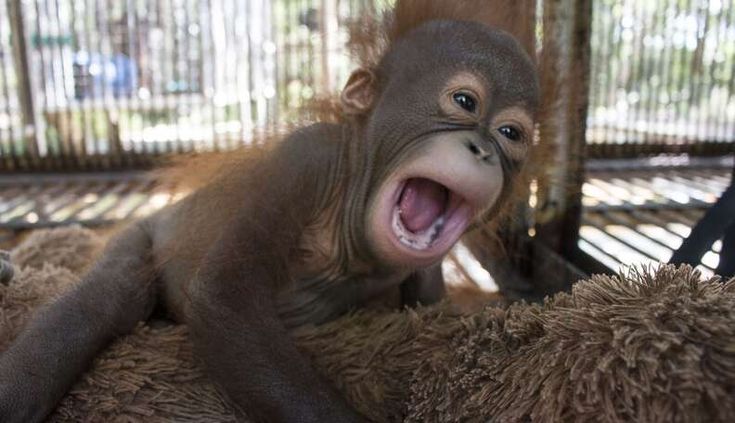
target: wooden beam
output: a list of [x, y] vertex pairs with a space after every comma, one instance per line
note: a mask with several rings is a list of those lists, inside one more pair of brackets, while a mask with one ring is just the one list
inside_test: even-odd
[[321, 69], [318, 89], [318, 94], [322, 96], [327, 96], [333, 93], [336, 87], [332, 86], [335, 82], [333, 78], [333, 57], [337, 48], [338, 39], [338, 7], [337, 0], [321, 0], [320, 9], [321, 54]]
[[542, 53], [540, 60], [540, 71], [542, 83], [542, 112], [539, 124], [540, 147], [551, 154], [550, 163], [538, 177], [538, 205], [535, 217], [537, 239], [554, 251], [569, 259], [576, 253], [581, 213], [581, 190], [584, 179], [584, 159], [586, 123], [588, 104], [590, 59], [591, 5], [590, 0], [544, 0], [543, 5]]
[[13, 60], [15, 67], [15, 73], [17, 81], [17, 92], [22, 114], [23, 127], [24, 153], [20, 160], [21, 167], [26, 168], [30, 167], [26, 161], [29, 157], [33, 163], [37, 165], [39, 136], [44, 136], [39, 133], [37, 124], [33, 93], [31, 85], [31, 69], [29, 65], [28, 50], [23, 15], [23, 2], [16, 0], [7, 0], [7, 6], [12, 37], [12, 44]]

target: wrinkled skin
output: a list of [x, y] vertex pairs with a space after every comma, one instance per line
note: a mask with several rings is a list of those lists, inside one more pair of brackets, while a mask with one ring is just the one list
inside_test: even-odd
[[424, 24], [393, 45], [376, 69], [355, 71], [341, 96], [347, 118], [341, 124], [316, 124], [293, 133], [254, 164], [202, 188], [179, 203], [130, 226], [110, 242], [101, 258], [74, 290], [40, 312], [10, 348], [0, 355], [0, 422], [40, 421], [47, 415], [105, 345], [149, 317], [156, 304], [162, 304], [173, 317], [189, 325], [196, 350], [214, 381], [222, 387], [233, 403], [260, 421], [344, 422], [362, 419], [310, 365], [289, 339], [287, 328], [306, 323], [322, 323], [378, 297], [389, 297], [400, 290], [404, 303], [434, 303], [444, 292], [440, 266], [443, 257], [470, 225], [492, 215], [509, 195], [511, 183], [528, 155], [539, 88], [533, 64], [512, 37], [476, 23], [433, 21]]

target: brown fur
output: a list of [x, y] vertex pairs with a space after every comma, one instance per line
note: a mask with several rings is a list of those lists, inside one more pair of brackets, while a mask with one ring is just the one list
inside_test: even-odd
[[528, 0], [508, 1], [467, 0], [459, 1], [436, 1], [414, 0], [402, 0], [397, 3], [392, 16], [388, 21], [388, 36], [391, 43], [400, 38], [413, 29], [428, 21], [438, 19], [477, 22], [506, 31], [518, 38], [527, 50], [532, 57], [535, 50], [533, 44], [527, 36], [529, 20], [529, 7], [536, 3]]
[[413, 29], [426, 22], [436, 19], [478, 22], [503, 30], [513, 35], [519, 40], [531, 57], [535, 57], [535, 0], [504, 0], [498, 1], [476, 0], [451, 1], [443, 0], [399, 0], [391, 12], [386, 12], [383, 19], [368, 15], [359, 18], [351, 28], [350, 49], [360, 65], [366, 68], [374, 67], [391, 44]]

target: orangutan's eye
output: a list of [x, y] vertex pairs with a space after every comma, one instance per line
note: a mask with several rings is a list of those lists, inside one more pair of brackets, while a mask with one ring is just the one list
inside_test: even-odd
[[512, 141], [516, 142], [522, 140], [522, 134], [520, 130], [513, 126], [507, 125], [498, 128], [498, 132], [506, 138]]
[[471, 95], [464, 92], [458, 92], [453, 95], [453, 101], [463, 109], [471, 113], [475, 113], [477, 108], [477, 102], [475, 98]]

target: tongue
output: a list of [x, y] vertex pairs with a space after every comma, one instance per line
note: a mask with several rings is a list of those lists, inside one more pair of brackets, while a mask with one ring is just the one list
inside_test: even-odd
[[445, 187], [427, 179], [409, 179], [406, 184], [398, 204], [401, 218], [404, 226], [410, 231], [415, 233], [423, 231], [427, 229], [444, 213], [447, 201], [448, 193]]

